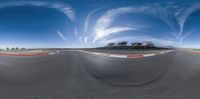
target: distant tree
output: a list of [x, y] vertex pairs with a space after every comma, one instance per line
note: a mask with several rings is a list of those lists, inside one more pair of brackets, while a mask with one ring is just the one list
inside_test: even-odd
[[9, 51], [9, 47], [7, 47], [6, 50]]
[[117, 46], [122, 46], [122, 43], [120, 41], [118, 44], [117, 42]]
[[153, 42], [151, 41], [146, 42], [149, 44], [147, 45], [149, 49], [150, 48], [154, 48], [155, 46]]
[[116, 44], [112, 42], [111, 42], [107, 44], [107, 47], [112, 47]]
[[20, 48], [16, 47], [16, 51], [20, 50], [18, 49]]
[[12, 51], [16, 50], [14, 49], [16, 48], [11, 48]]
[[127, 46], [128, 42], [126, 41], [121, 42], [122, 44], [122, 46]]
[[128, 43], [127, 41], [121, 41], [123, 42], [119, 42], [118, 45], [119, 46], [121, 46], [126, 47]]
[[139, 42], [133, 42], [132, 44], [132, 48], [144, 48], [142, 47], [143, 43]]
[[26, 48], [21, 48], [22, 51], [26, 50], [24, 49]]

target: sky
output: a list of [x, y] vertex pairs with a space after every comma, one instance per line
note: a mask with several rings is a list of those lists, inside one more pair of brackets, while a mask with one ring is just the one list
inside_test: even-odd
[[200, 19], [199, 21], [200, 13], [200, 2], [197, 0], [152, 0], [24, 0], [0, 0], [0, 48], [13, 47], [38, 48], [85, 48], [105, 46], [107, 43], [112, 42], [128, 41], [129, 45], [133, 42], [141, 42], [150, 41], [154, 42], [156, 46], [169, 46], [189, 48], [200, 48]]

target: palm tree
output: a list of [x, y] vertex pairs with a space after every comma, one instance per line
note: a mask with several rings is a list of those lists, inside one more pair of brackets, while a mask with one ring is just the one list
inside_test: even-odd
[[9, 47], [7, 47], [6, 50], [9, 51]]
[[118, 45], [118, 46], [122, 47], [126, 47], [128, 42], [126, 41], [121, 41], [123, 42], [119, 42]]
[[107, 45], [108, 47], [112, 47], [116, 44], [112, 42], [110, 43], [108, 43]]
[[20, 50], [18, 49], [20, 48], [16, 47], [16, 51]]
[[14, 48], [10, 49], [13, 51], [16, 49]]

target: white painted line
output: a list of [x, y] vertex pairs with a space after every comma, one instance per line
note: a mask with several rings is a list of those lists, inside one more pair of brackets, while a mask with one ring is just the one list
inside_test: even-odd
[[47, 54], [52, 55], [56, 53], [54, 52], [52, 52]]
[[142, 54], [134, 54], [136, 55], [130, 54], [123, 55], [117, 54], [103, 53], [95, 52], [91, 52], [82, 50], [78, 50], [81, 52], [91, 54], [105, 56], [115, 58], [141, 58], [154, 56], [163, 54], [171, 52], [175, 51], [174, 50], [170, 50], [157, 53]]
[[173, 52], [175, 50], [169, 50], [165, 52], [169, 53], [167, 52]]
[[165, 54], [167, 52], [160, 52], [160, 54]]
[[103, 55], [103, 53], [98, 53], [95, 52], [91, 54], [99, 55]]
[[108, 57], [120, 58], [127, 58], [127, 55], [120, 55], [112, 54]]

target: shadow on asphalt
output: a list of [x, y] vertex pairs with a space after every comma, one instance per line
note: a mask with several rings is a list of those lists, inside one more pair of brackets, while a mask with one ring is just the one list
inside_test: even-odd
[[98, 79], [109, 84], [116, 86], [125, 86], [123, 87], [138, 86], [147, 85], [152, 83], [160, 79], [168, 70], [172, 63], [174, 56], [176, 52], [172, 52], [170, 53], [169, 53], [152, 57], [150, 57], [139, 59], [129, 59], [111, 58], [102, 56], [92, 55], [88, 54], [86, 55], [82, 53], [81, 57], [84, 59], [85, 59], [84, 64], [90, 74], [97, 79]]

